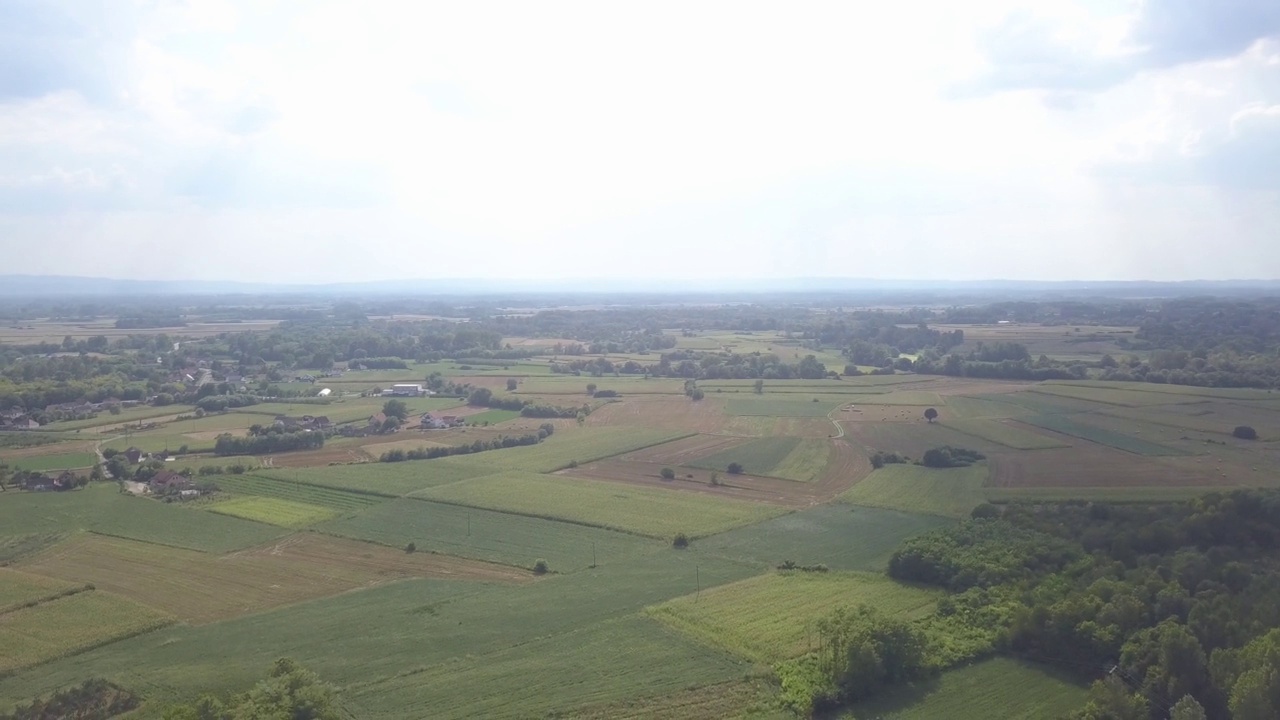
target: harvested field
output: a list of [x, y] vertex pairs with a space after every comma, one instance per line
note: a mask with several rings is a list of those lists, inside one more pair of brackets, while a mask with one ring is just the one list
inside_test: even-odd
[[[56, 455], [74, 453], [88, 453], [92, 454], [94, 446], [93, 441], [68, 441], [43, 444], [19, 448], [10, 448], [6, 447], [2, 448], [4, 461], [13, 465], [13, 461], [31, 459], [51, 455]], [[33, 434], [33, 436], [39, 438], [42, 434]]]
[[701, 641], [756, 662], [771, 663], [800, 655], [811, 649], [813, 625], [838, 605], [867, 603], [888, 614], [913, 619], [930, 615], [944, 592], [901, 584], [880, 574], [851, 572], [812, 573], [793, 571], [775, 572], [707, 590], [646, 609], [646, 614]]
[[955, 396], [948, 398], [948, 409], [955, 418], [1009, 418], [1029, 414], [1033, 412], [1026, 408], [1012, 403], [1001, 402], [997, 396], [988, 395], [984, 397]]
[[709, 397], [699, 402], [692, 402], [677, 391], [677, 395], [673, 397], [625, 397], [622, 402], [610, 403], [591, 413], [586, 422], [587, 427], [602, 426], [634, 426], [661, 427], [684, 432], [715, 433], [723, 429], [728, 420], [721, 403]]
[[1092, 487], [1163, 487], [1226, 486], [1258, 481], [1247, 469], [1230, 465], [1212, 464], [1209, 458], [1190, 458], [1168, 459], [1139, 456], [1110, 448], [1096, 446], [1087, 448], [1051, 449], [1025, 453], [1019, 452], [994, 454], [989, 459], [992, 470], [989, 486], [995, 487], [1075, 488]]
[[476, 478], [418, 492], [415, 497], [442, 502], [567, 521], [660, 538], [669, 538], [682, 531], [692, 537], [704, 536], [780, 514], [783, 510], [778, 507], [686, 493], [674, 493], [639, 487], [623, 487], [617, 484], [512, 471], [505, 473]]
[[887, 465], [871, 474], [842, 495], [843, 500], [855, 504], [966, 519], [974, 507], [986, 500], [983, 491], [990, 471], [983, 462], [969, 467], [941, 469], [901, 464]]
[[748, 441], [744, 438], [719, 435], [700, 434], [653, 446], [619, 456], [618, 460], [658, 463], [669, 465], [683, 465], [702, 457], [742, 445]]
[[776, 399], [776, 396], [762, 396], [758, 399], [746, 398], [732, 398], [726, 401], [727, 412], [732, 415], [785, 417], [824, 417], [837, 407], [848, 401], [848, 397], [836, 397], [815, 395], [816, 403], [811, 399], [802, 400], [796, 399]]
[[166, 612], [194, 624], [202, 624], [399, 579], [414, 577], [465, 579], [498, 582], [524, 582], [534, 579], [529, 572], [509, 567], [422, 552], [409, 554], [399, 549], [313, 533], [301, 533], [270, 544], [220, 557], [95, 535], [81, 535], [23, 562], [22, 569], [73, 582], [85, 582]]
[[288, 528], [301, 528], [336, 516], [336, 511], [326, 507], [273, 497], [255, 496], [244, 496], [230, 499], [206, 506], [209, 511]]
[[[907, 423], [924, 422], [923, 409], [912, 406], [850, 403], [842, 406], [831, 414], [834, 419], [841, 422], [892, 422]], [[945, 406], [936, 406], [940, 419], [945, 420], [949, 419], [951, 413], [949, 408]]]
[[0, 674], [24, 667], [72, 655], [118, 639], [138, 634], [170, 624], [172, 619], [123, 598], [99, 591], [84, 591], [0, 615], [0, 663]]

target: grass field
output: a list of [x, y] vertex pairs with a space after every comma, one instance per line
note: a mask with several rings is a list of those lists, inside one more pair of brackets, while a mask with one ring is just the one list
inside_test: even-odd
[[60, 658], [122, 638], [161, 627], [172, 622], [171, 618], [119, 597], [98, 591], [85, 591], [3, 614], [0, 628], [0, 674], [26, 666]]
[[301, 528], [336, 516], [336, 511], [326, 507], [273, 497], [247, 496], [234, 498], [205, 506], [208, 511], [288, 528]]
[[1043, 668], [1007, 658], [994, 658], [968, 666], [947, 671], [935, 679], [891, 690], [885, 696], [855, 706], [851, 712], [841, 717], [851, 720], [932, 720], [943, 717], [958, 720], [986, 720], [990, 718], [1005, 720], [1039, 720], [1062, 717], [1083, 706], [1087, 689]]
[[888, 465], [872, 473], [841, 496], [843, 500], [854, 504], [961, 518], [966, 518], [975, 506], [985, 501], [983, 486], [989, 474], [987, 466], [983, 462], [969, 467], [940, 469], [904, 464]]
[[733, 448], [702, 457], [686, 464], [693, 467], [724, 472], [729, 463], [740, 463], [747, 474], [778, 477], [802, 481], [816, 480], [827, 464], [831, 450], [830, 443], [824, 439], [788, 437], [764, 437]]
[[253, 473], [270, 479], [393, 497], [423, 489], [489, 473], [493, 470], [476, 464], [463, 464], [454, 459], [441, 458], [432, 460], [391, 463], [363, 463], [310, 468], [286, 469], [260, 469]]
[[882, 450], [904, 453], [910, 457], [918, 459], [929, 449], [944, 445], [969, 448], [985, 453], [1007, 451], [1007, 447], [962, 432], [949, 426], [948, 422], [927, 423], [922, 420], [911, 422], [867, 422], [845, 421], [841, 423], [851, 441], [864, 447], [869, 451]]
[[482, 412], [466, 417], [467, 424], [480, 425], [486, 424], [493, 425], [520, 417], [520, 412], [509, 410], [497, 410], [496, 409]]
[[772, 568], [787, 559], [802, 565], [825, 564], [834, 570], [858, 570], [883, 572], [890, 556], [907, 537], [953, 524], [953, 520], [936, 516], [834, 503], [818, 506], [719, 534], [699, 541], [696, 546], [703, 552], [720, 555], [760, 568]]
[[120, 493], [113, 482], [88, 486], [81, 490], [57, 493], [0, 493], [0, 528], [9, 536], [71, 532], [85, 530], [160, 544], [218, 553], [256, 545], [280, 537], [285, 531], [269, 525]]
[[560, 431], [536, 445], [517, 447], [449, 458], [456, 463], [494, 469], [504, 468], [537, 472], [550, 472], [568, 467], [573, 461], [582, 464], [669, 441], [692, 434], [667, 431], [663, 429], [628, 427], [588, 427], [571, 428]]
[[75, 583], [71, 583], [22, 572], [0, 566], [0, 616], [27, 603], [44, 599], [76, 587]]
[[[406, 717], [457, 718], [516, 718], [543, 717], [586, 704], [597, 704], [634, 696], [639, 687], [647, 693], [674, 692], [695, 685], [721, 682], [741, 676], [746, 668], [743, 663], [703, 647], [644, 617], [627, 617], [574, 632], [521, 645], [480, 657], [428, 666], [418, 671], [361, 687], [350, 693], [350, 702], [359, 708], [359, 718], [395, 720]], [[510, 690], [495, 693], [496, 687]]]
[[944, 593], [900, 584], [880, 574], [843, 572], [811, 573], [792, 571], [772, 573], [676, 599], [647, 610], [650, 616], [703, 642], [756, 662], [771, 663], [800, 655], [809, 650], [815, 622], [829, 614], [834, 607], [844, 604], [854, 605], [865, 603], [887, 613], [912, 619], [929, 615]]
[[555, 573], [584, 568], [595, 562], [602, 564], [618, 562], [639, 552], [662, 547], [662, 543], [626, 534], [580, 525], [406, 498], [377, 505], [319, 526], [319, 530], [398, 547], [414, 541], [420, 551], [438, 552], [529, 568], [538, 557], [546, 559]]
[[834, 398], [829, 395], [814, 395], [818, 401], [791, 399], [776, 399], [778, 395], [767, 395], [753, 398], [730, 397], [726, 402], [726, 410], [731, 415], [748, 416], [795, 417], [822, 417], [827, 415], [838, 406], [848, 401], [848, 398]]
[[185, 445], [189, 452], [212, 451], [216, 442], [215, 438], [195, 439], [186, 435], [170, 433], [166, 425], [153, 431], [138, 433], [133, 433], [128, 436], [120, 436], [103, 443], [103, 448], [123, 451], [132, 446], [149, 453], [156, 453], [167, 450], [171, 453], [175, 453]]
[[1015, 449], [1028, 450], [1069, 447], [1069, 443], [1030, 430], [1007, 422], [989, 419], [953, 419], [946, 422], [946, 426], [967, 434]]
[[1189, 455], [1189, 452], [1173, 447], [1150, 442], [1133, 436], [1105, 429], [1088, 423], [1087, 418], [1076, 416], [1069, 417], [1061, 415], [1039, 415], [1020, 418], [1020, 422], [1032, 425], [1136, 454], [1148, 456], [1168, 456]]
[[41, 432], [46, 430], [53, 431], [64, 431], [79, 430], [126, 423], [133, 423], [154, 418], [189, 413], [194, 410], [194, 406], [180, 405], [173, 405], [157, 407], [143, 405], [124, 409], [119, 414], [113, 415], [108, 412], [102, 412], [97, 417], [81, 420], [57, 422], [51, 423], [41, 428]]
[[1048, 383], [1041, 383], [1028, 392], [1059, 396], [1109, 405], [1117, 405], [1129, 407], [1200, 402], [1201, 398], [1187, 395], [1130, 390], [1114, 387], [1101, 387]]
[[278, 480], [249, 474], [244, 475], [222, 475], [214, 477], [214, 481], [222, 491], [240, 495], [247, 495], [274, 498], [345, 512], [359, 510], [384, 500], [380, 497], [367, 494], [351, 492], [288, 480]]
[[85, 468], [93, 466], [97, 461], [96, 455], [91, 452], [70, 452], [31, 456], [19, 458], [7, 461], [13, 470], [46, 471], [68, 469]]
[[985, 494], [990, 502], [1015, 502], [1019, 501], [1044, 502], [1075, 500], [1122, 503], [1173, 502], [1190, 500], [1211, 492], [1221, 492], [1225, 488], [1210, 486], [1179, 486], [1173, 487], [1151, 486], [1127, 487], [1074, 486], [1070, 487], [1057, 487], [987, 488]]
[[23, 562], [22, 569], [70, 582], [84, 582], [198, 625], [394, 580], [413, 577], [454, 578], [507, 583], [531, 581], [528, 571], [427, 553], [406, 553], [401, 550], [312, 533], [303, 533], [257, 548], [220, 557], [114, 538], [83, 534]]
[[708, 535], [780, 514], [784, 509], [742, 501], [716, 498], [705, 495], [511, 471], [467, 480], [414, 493], [415, 497], [455, 504], [568, 521], [659, 538], [670, 538], [681, 531], [692, 537]]
[[1006, 418], [1029, 414], [1029, 410], [1018, 405], [999, 401], [999, 395], [992, 395], [985, 398], [958, 395], [947, 397], [947, 406], [954, 418]]

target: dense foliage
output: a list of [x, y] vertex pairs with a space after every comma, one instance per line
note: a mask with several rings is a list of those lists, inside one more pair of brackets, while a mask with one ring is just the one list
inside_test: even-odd
[[105, 720], [138, 708], [139, 700], [127, 691], [103, 679], [89, 679], [77, 686], [56, 692], [48, 697], [33, 699], [30, 704], [18, 706], [8, 713], [0, 714], [0, 720], [62, 720], [67, 717], [79, 720]]
[[246, 693], [223, 700], [211, 695], [202, 696], [195, 704], [174, 706], [166, 710], [163, 716], [164, 720], [338, 720], [343, 717], [337, 702], [335, 689], [320, 680], [317, 675], [287, 658], [281, 658], [275, 662], [267, 678], [258, 683]]

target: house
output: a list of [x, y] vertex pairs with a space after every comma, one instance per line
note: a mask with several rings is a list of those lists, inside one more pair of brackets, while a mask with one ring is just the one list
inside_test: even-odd
[[143, 452], [139, 449], [135, 447], [129, 447], [122, 453], [130, 464], [136, 464], [140, 462], [143, 456]]
[[13, 427], [16, 429], [27, 430], [33, 430], [41, 427], [40, 423], [31, 418], [20, 418], [13, 423]]
[[188, 478], [177, 473], [165, 470], [156, 473], [151, 479], [149, 485], [151, 492], [157, 494], [164, 494], [172, 492], [180, 492], [184, 490], [192, 489], [192, 481]]
[[327, 416], [316, 416], [313, 421], [313, 425], [315, 429], [326, 430], [332, 428], [333, 424]]
[[445, 425], [445, 427], [452, 427], [464, 424], [462, 417], [451, 415], [446, 415], [439, 418]]
[[369, 417], [368, 426], [372, 428], [380, 428], [385, 424], [387, 417], [384, 413], [380, 412]]
[[54, 479], [42, 474], [35, 476], [28, 476], [21, 486], [26, 490], [31, 491], [49, 491], [54, 490]]

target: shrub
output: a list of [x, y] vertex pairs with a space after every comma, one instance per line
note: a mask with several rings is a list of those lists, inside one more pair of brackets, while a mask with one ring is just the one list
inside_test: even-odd
[[1242, 426], [1244, 425], [1235, 427], [1232, 433], [1233, 437], [1246, 440], [1254, 440], [1258, 439], [1258, 435], [1255, 429], [1250, 426]]
[[920, 464], [928, 467], [935, 468], [967, 467], [980, 460], [985, 459], [985, 455], [977, 451], [964, 448], [959, 448], [948, 446], [942, 446], [928, 450], [924, 454]]
[[578, 461], [574, 460], [570, 460], [568, 464], [568, 468], [577, 468], [578, 466]]
[[730, 474], [741, 474], [745, 471], [743, 467], [740, 463], [734, 462], [728, 464], [726, 471]]
[[906, 464], [910, 462], [909, 458], [896, 452], [891, 452], [877, 451], [871, 456], [870, 460], [873, 468], [878, 469], [888, 464]]
[[683, 549], [688, 547], [690, 543], [689, 537], [684, 533], [679, 533], [673, 538], [672, 546], [677, 549]]
[[717, 486], [721, 485], [720, 477], [717, 472], [712, 472], [710, 476], [710, 484], [713, 486]]
[[661, 469], [660, 474], [661, 478], [665, 480], [674, 480], [676, 476], [675, 471], [671, 468], [665, 467]]
[[533, 572], [538, 575], [545, 575], [549, 570], [547, 560], [539, 558], [535, 562], [533, 566]]
[[404, 547], [404, 551], [409, 554], [413, 554], [416, 550], [416, 545], [414, 542], [410, 542]]

